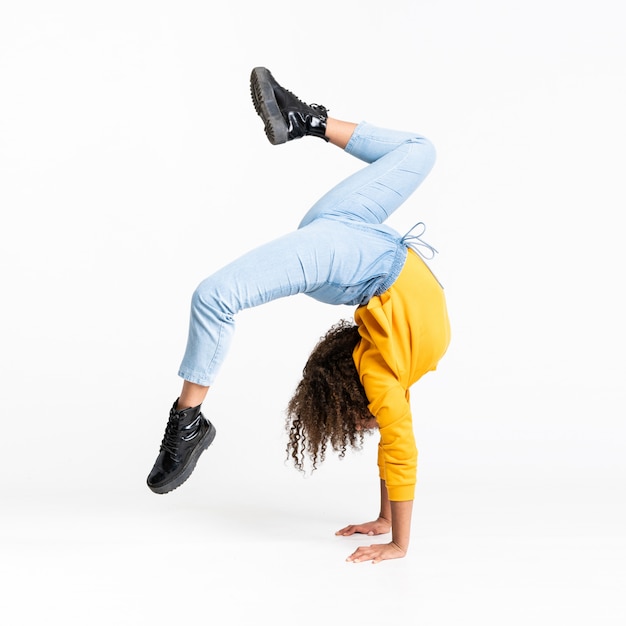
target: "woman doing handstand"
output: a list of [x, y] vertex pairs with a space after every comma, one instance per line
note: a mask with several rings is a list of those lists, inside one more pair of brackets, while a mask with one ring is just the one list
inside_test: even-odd
[[378, 451], [381, 505], [377, 520], [344, 527], [337, 535], [393, 533], [391, 542], [359, 547], [347, 560], [376, 562], [405, 556], [408, 550], [417, 465], [417, 451], [413, 431], [408, 389], [427, 372], [434, 370], [449, 345], [450, 329], [443, 289], [417, 252], [420, 246], [435, 252], [416, 235], [401, 235], [384, 223], [420, 184], [434, 165], [435, 152], [430, 142], [420, 134], [380, 128], [364, 122], [357, 124], [330, 118], [324, 105], [306, 104], [280, 85], [265, 67], [253, 68], [250, 81], [253, 104], [263, 123], [268, 140], [275, 145], [306, 136], [321, 138], [368, 164], [327, 192], [306, 214], [296, 230], [249, 252], [203, 280], [193, 293], [187, 346], [178, 374], [184, 380], [180, 395], [173, 404], [157, 460], [147, 479], [148, 485], [155, 493], [166, 493], [180, 486], [192, 473], [199, 457], [215, 438], [215, 426], [201, 414], [201, 405], [227, 354], [234, 329], [234, 317], [240, 310], [301, 293], [328, 304], [357, 306], [353, 323], [337, 323], [314, 349], [304, 369], [302, 379], [288, 405], [289, 453], [297, 468], [302, 469], [306, 453], [315, 465], [323, 460], [328, 446], [343, 455], [348, 447], [359, 447], [364, 430], [378, 427], [380, 436]]

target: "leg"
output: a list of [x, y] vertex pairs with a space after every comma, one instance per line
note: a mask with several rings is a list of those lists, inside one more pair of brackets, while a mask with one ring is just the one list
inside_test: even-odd
[[235, 316], [242, 310], [258, 306], [276, 299], [294, 295], [310, 290], [327, 279], [333, 257], [329, 242], [320, 241], [314, 232], [297, 230], [248, 252], [202, 281], [192, 295], [188, 340], [178, 374], [185, 382], [182, 388], [196, 399], [213, 384], [228, 352], [235, 327]]
[[326, 107], [315, 104], [306, 104], [278, 83], [266, 68], [258, 67], [253, 69], [250, 80], [253, 105], [264, 123], [266, 135], [272, 144], [279, 144], [306, 136], [321, 137], [371, 165], [338, 185], [313, 206], [301, 222], [301, 227], [309, 224], [319, 217], [330, 217], [377, 223], [385, 221], [419, 185], [431, 169], [434, 162], [434, 149], [427, 139], [418, 134], [378, 128], [368, 124], [356, 124], [328, 117]]
[[203, 281], [194, 292], [192, 299], [188, 342], [179, 373], [183, 379], [182, 392], [170, 412], [170, 416], [157, 459], [147, 481], [150, 489], [156, 493], [166, 493], [176, 488], [189, 478], [200, 456], [215, 438], [215, 427], [201, 414], [201, 405], [227, 354], [235, 328], [235, 316], [239, 311], [280, 298], [310, 290], [326, 282], [333, 266], [335, 249], [330, 237], [319, 237], [317, 224], [310, 229], [301, 229], [249, 252]]
[[327, 127], [332, 133], [330, 141], [368, 165], [341, 182], [328, 192], [309, 210], [300, 223], [300, 227], [306, 226], [319, 217], [330, 217], [379, 224], [384, 222], [420, 185], [432, 168], [435, 158], [435, 151], [430, 141], [419, 134], [382, 128], [366, 123], [361, 123], [355, 126], [329, 118]]

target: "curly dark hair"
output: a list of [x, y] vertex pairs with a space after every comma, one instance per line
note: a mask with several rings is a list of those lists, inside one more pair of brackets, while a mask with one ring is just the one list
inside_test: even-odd
[[317, 469], [318, 464], [324, 461], [329, 444], [343, 459], [348, 447], [358, 450], [363, 446], [365, 434], [369, 432], [367, 424], [374, 418], [368, 408], [368, 401], [353, 360], [353, 351], [360, 339], [358, 327], [348, 320], [341, 320], [328, 330], [313, 349], [303, 370], [303, 375], [287, 407], [286, 427], [288, 431], [287, 458], [291, 457], [297, 470], [304, 471], [306, 452], [312, 462], [312, 470]]

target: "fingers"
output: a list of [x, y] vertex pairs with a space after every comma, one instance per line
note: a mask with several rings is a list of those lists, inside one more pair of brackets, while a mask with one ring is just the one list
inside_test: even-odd
[[391, 543], [392, 544], [376, 544], [368, 546], [361, 546], [345, 560], [348, 562], [357, 563], [368, 561], [371, 561], [373, 565], [385, 560], [405, 557], [406, 552], [399, 549], [395, 544]]
[[340, 536], [348, 536], [357, 533], [367, 533], [367, 530], [363, 529], [362, 525], [349, 525], [336, 532], [335, 535]]
[[345, 560], [348, 562], [357, 563], [367, 561], [372, 561], [373, 564], [380, 562], [382, 560], [382, 551], [379, 546], [372, 545], [374, 546], [364, 546], [360, 547]]
[[336, 532], [335, 535], [340, 536], [348, 536], [356, 533], [365, 534], [371, 536], [382, 534], [389, 532], [387, 528], [381, 529], [377, 527], [371, 525], [373, 524], [366, 524], [362, 525], [350, 525]]
[[334, 534], [339, 535], [350, 535], [357, 533], [372, 535], [384, 534], [389, 532], [389, 527], [380, 525], [376, 522], [368, 522], [368, 523], [348, 525]]

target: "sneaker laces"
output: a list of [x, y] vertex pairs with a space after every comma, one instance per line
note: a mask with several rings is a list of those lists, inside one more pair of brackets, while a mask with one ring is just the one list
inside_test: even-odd
[[314, 103], [312, 103], [308, 105], [308, 106], [315, 111], [325, 120], [327, 119], [329, 110], [325, 106]]
[[[187, 442], [193, 440], [198, 434], [198, 426], [202, 418], [201, 413], [189, 424], [185, 426], [181, 426], [179, 418], [173, 413], [169, 418], [161, 445], [160, 450], [164, 450], [177, 459], [179, 447], [182, 442]], [[189, 431], [185, 435], [181, 434], [181, 431]]]
[[180, 434], [179, 436], [180, 424], [179, 420], [173, 413], [169, 419], [167, 424], [162, 442], [160, 447], [160, 451], [165, 451], [175, 457], [176, 457], [178, 450], [178, 446], [181, 439]]

